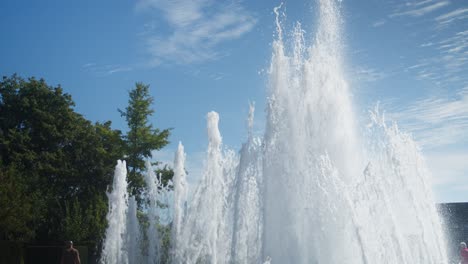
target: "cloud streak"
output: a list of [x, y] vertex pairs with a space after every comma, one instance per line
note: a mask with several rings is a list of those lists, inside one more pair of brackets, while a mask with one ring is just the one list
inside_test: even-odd
[[[398, 5], [394, 8], [394, 12], [387, 17], [394, 19], [400, 19], [406, 22], [406, 26], [411, 27], [418, 33], [418, 47], [421, 51], [414, 61], [410, 62], [413, 66], [404, 67], [404, 71], [410, 73], [418, 79], [421, 80], [431, 81], [437, 87], [445, 89], [462, 89], [468, 86], [468, 75], [464, 74], [468, 69], [468, 28], [460, 25], [466, 24], [468, 17], [468, 7], [452, 7], [451, 2], [447, 0], [440, 1], [434, 0], [413, 0]], [[424, 29], [421, 29], [421, 25], [424, 25]]]
[[382, 19], [381, 19], [377, 21], [375, 21], [372, 25], [372, 27], [376, 28], [382, 26], [386, 23], [386, 20]]
[[100, 65], [95, 63], [87, 63], [83, 65], [82, 64], [82, 69], [87, 72], [89, 72], [100, 75], [113, 75], [111, 74], [126, 72], [131, 71], [134, 69], [132, 67], [115, 64], [104, 65]]
[[427, 56], [420, 58], [416, 65], [421, 65], [420, 67], [412, 66], [406, 68], [406, 71], [412, 72], [418, 79], [425, 80], [431, 80], [440, 87], [450, 88], [451, 86], [459, 89], [468, 86], [468, 75], [463, 74], [468, 71], [468, 30], [464, 31], [456, 31], [444, 32], [444, 37], [440, 36], [438, 41], [434, 41], [421, 44], [420, 48], [425, 49], [433, 54], [433, 55], [429, 57]]
[[435, 18], [436, 21], [439, 25], [441, 27], [447, 26], [457, 20], [462, 20], [468, 18], [468, 8], [460, 8], [458, 9], [457, 9], [448, 13], [441, 15]]
[[456, 96], [443, 98], [434, 96], [429, 98], [417, 101], [410, 106], [402, 109], [392, 114], [392, 115], [399, 123], [402, 126], [413, 133], [416, 140], [426, 149], [431, 149], [458, 144], [468, 143], [468, 139], [465, 134], [468, 130], [468, 87], [458, 92]]
[[158, 23], [164, 25], [166, 30], [151, 30], [146, 32], [144, 36], [148, 51], [151, 56], [151, 61], [152, 65], [158, 65], [162, 63], [187, 64], [204, 62], [217, 59], [222, 56], [217, 49], [218, 46], [228, 41], [240, 38], [243, 35], [252, 30], [257, 20], [238, 2], [233, 2], [227, 3], [211, 0], [140, 0], [137, 5], [137, 10], [144, 12], [149, 12], [155, 18], [159, 18]]
[[450, 1], [441, 1], [427, 0], [423, 0], [425, 1], [408, 2], [403, 5], [399, 6], [398, 10], [391, 14], [390, 17], [406, 16], [419, 17], [420, 17], [433, 12], [437, 10], [450, 4]]
[[358, 80], [366, 82], [373, 82], [378, 81], [387, 77], [389, 73], [385, 73], [376, 69], [371, 68], [367, 67], [357, 67], [354, 71], [354, 73]]
[[439, 200], [446, 202], [462, 201], [468, 184], [464, 184], [468, 170], [468, 165], [466, 161], [468, 157], [468, 153], [464, 146], [468, 145], [468, 140], [466, 133], [468, 130], [468, 87], [457, 92], [456, 96], [432, 96], [417, 101], [408, 106], [390, 113], [391, 118], [398, 121], [399, 125], [405, 130], [411, 132], [414, 138], [422, 148], [432, 175], [432, 181]]

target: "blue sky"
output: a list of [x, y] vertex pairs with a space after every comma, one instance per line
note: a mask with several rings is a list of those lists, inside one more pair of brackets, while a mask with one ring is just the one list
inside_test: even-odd
[[[205, 114], [213, 109], [221, 114], [220, 128], [225, 144], [237, 150], [246, 136], [246, 122], [249, 100], [256, 103], [256, 130], [261, 134], [264, 118], [267, 70], [271, 53], [271, 43], [274, 37], [274, 8], [280, 1], [150, 0], [123, 1], [107, 0], [93, 1], [89, 0], [71, 1], [45, 0], [41, 1], [5, 0], [0, 5], [0, 30], [2, 37], [0, 44], [0, 74], [43, 77], [51, 85], [61, 84], [65, 91], [71, 94], [76, 104], [76, 110], [92, 121], [112, 120], [114, 128], [126, 130], [125, 123], [116, 109], [124, 109], [128, 101], [127, 92], [138, 82], [150, 83], [156, 112], [151, 121], [158, 128], [173, 128], [170, 146], [156, 154], [158, 159], [171, 160], [179, 140], [183, 142], [187, 155], [188, 169], [192, 176], [200, 172], [206, 142]], [[360, 116], [364, 119], [368, 110], [378, 101], [388, 117], [396, 120], [404, 131], [409, 131], [420, 144], [434, 177], [434, 189], [438, 201], [468, 201], [468, 177], [468, 2], [457, 0], [412, 0], [408, 1], [376, 0], [343, 0], [342, 5], [347, 75]], [[284, 1], [286, 17], [284, 27], [291, 29], [296, 20], [301, 22], [309, 37], [313, 38], [316, 10], [315, 1]]]

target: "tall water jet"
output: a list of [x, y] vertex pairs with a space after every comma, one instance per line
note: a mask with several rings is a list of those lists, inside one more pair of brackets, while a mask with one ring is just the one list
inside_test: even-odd
[[154, 172], [149, 161], [147, 161], [146, 164], [147, 173], [145, 175], [145, 179], [146, 183], [148, 204], [147, 210], [147, 214], [149, 225], [146, 233], [148, 241], [148, 245], [147, 264], [156, 264], [160, 263], [161, 254], [160, 236], [158, 228], [159, 218], [159, 211], [158, 207], [159, 191], [158, 187], [159, 185], [159, 181]]
[[[270, 69], [270, 94], [267, 124], [264, 142], [265, 146], [264, 161], [264, 255], [270, 255], [273, 262], [309, 263], [320, 260], [315, 257], [323, 252], [320, 248], [331, 246], [348, 250], [346, 235], [338, 235], [332, 229], [324, 241], [317, 241], [317, 236], [323, 229], [325, 224], [336, 217], [346, 217], [335, 215], [332, 208], [322, 208], [320, 203], [326, 202], [317, 199], [323, 189], [338, 197], [342, 194], [331, 191], [335, 180], [351, 183], [365, 166], [360, 159], [362, 150], [357, 145], [358, 140], [354, 115], [347, 84], [343, 76], [342, 70], [339, 11], [335, 1], [319, 1], [318, 31], [312, 46], [306, 46], [301, 25], [297, 24], [293, 32], [292, 51], [290, 56], [285, 45], [279, 20], [279, 10], [276, 8], [278, 37], [273, 44], [273, 53]], [[329, 173], [333, 173], [337, 176], [322, 175], [325, 165]], [[347, 220], [343, 219], [342, 223], [336, 224], [344, 227]], [[331, 263], [329, 259], [322, 259], [321, 263]], [[348, 207], [337, 203], [334, 207]]]
[[249, 108], [248, 127], [248, 138], [246, 143], [242, 147], [240, 151], [240, 158], [233, 187], [234, 191], [233, 199], [234, 204], [233, 208], [234, 212], [233, 216], [233, 223], [231, 257], [233, 263], [261, 263], [261, 248], [263, 228], [263, 216], [260, 210], [262, 206], [261, 191], [262, 181], [261, 166], [262, 162], [261, 149], [261, 140], [253, 136], [254, 105], [252, 103]]
[[[337, 1], [319, 0], [319, 26], [312, 46], [306, 46], [300, 23], [294, 28], [291, 53], [286, 49], [279, 19], [279, 10], [275, 8], [278, 37], [274, 43], [270, 71], [270, 93], [267, 124], [264, 141], [263, 174], [264, 179], [263, 216], [264, 221], [263, 256], [271, 256], [273, 263], [440, 263], [446, 260], [443, 236], [428, 182], [427, 174], [419, 152], [410, 139], [398, 132], [386, 137], [373, 138], [375, 153], [368, 155], [369, 151], [358, 136], [349, 89], [342, 70], [341, 47], [341, 20]], [[416, 232], [408, 233], [405, 227], [406, 222], [415, 223]], [[373, 229], [375, 220], [385, 224]], [[378, 207], [379, 215], [372, 214]], [[387, 187], [395, 186], [391, 193]]]
[[126, 244], [128, 251], [128, 257], [129, 263], [142, 263], [141, 244], [141, 229], [139, 221], [137, 217], [137, 203], [135, 197], [131, 196], [128, 201], [127, 222], [127, 229]]
[[[201, 254], [187, 254], [193, 259], [208, 263], [239, 263], [269, 261], [276, 263], [438, 263], [446, 261], [444, 240], [428, 181], [426, 169], [420, 153], [411, 138], [380, 123], [368, 136], [369, 145], [364, 145], [357, 126], [348, 85], [343, 75], [341, 52], [341, 20], [337, 1], [320, 0], [318, 30], [312, 45], [307, 46], [300, 23], [295, 26], [290, 50], [286, 45], [280, 21], [279, 8], [275, 8], [278, 38], [273, 42], [273, 53], [269, 72], [270, 76], [266, 131], [263, 140], [254, 140], [249, 131], [249, 140], [241, 149], [233, 182], [229, 181], [232, 171], [221, 166], [223, 158], [218, 149], [213, 147], [220, 131], [208, 119], [209, 135], [210, 145], [208, 149], [207, 169], [189, 210], [187, 230], [194, 231], [193, 237], [187, 236], [187, 249], [196, 244]], [[220, 234], [231, 232], [231, 237], [220, 243], [213, 230]], [[203, 222], [206, 233], [199, 232]], [[223, 249], [230, 245], [229, 256]]]
[[[382, 263], [386, 264], [447, 263], [443, 233], [431, 190], [429, 173], [419, 150], [410, 136], [400, 131], [396, 125], [387, 123], [377, 110], [370, 112], [371, 122], [366, 129], [359, 129], [351, 100], [351, 96], [342, 68], [341, 20], [338, 0], [318, 0], [319, 14], [317, 31], [312, 44], [308, 45], [300, 24], [294, 28], [291, 41], [284, 37], [280, 19], [280, 9], [275, 7], [277, 31], [269, 72], [269, 90], [266, 126], [263, 138], [255, 138], [252, 132], [254, 107], [250, 107], [247, 143], [243, 144], [238, 155], [224, 149], [218, 127], [219, 115], [211, 111], [207, 116], [208, 148], [202, 178], [187, 206], [186, 210], [182, 208], [185, 192], [182, 182], [185, 176], [183, 147], [179, 145], [175, 161], [173, 235], [172, 263], [336, 263], [365, 264]], [[157, 219], [158, 184], [154, 175], [147, 178], [148, 196], [152, 202], [147, 209], [150, 222], [148, 237], [151, 244], [158, 244], [156, 231]], [[152, 246], [148, 263], [159, 262], [159, 246]], [[113, 226], [118, 235], [122, 231]]]
[[126, 175], [127, 173], [126, 166], [126, 162], [119, 160], [115, 168], [114, 179], [111, 192], [107, 194], [109, 202], [109, 210], [107, 216], [108, 227], [103, 245], [103, 249], [100, 262], [103, 264], [113, 264], [120, 263], [124, 264], [128, 263], [128, 258], [125, 239], [127, 228], [127, 215], [128, 199]]
[[182, 222], [184, 218], [186, 209], [186, 205], [188, 192], [188, 184], [186, 180], [185, 163], [185, 156], [184, 149], [183, 145], [179, 142], [178, 148], [174, 160], [174, 174], [173, 178], [174, 184], [174, 202], [172, 226], [172, 248], [173, 262], [178, 264], [182, 260], [177, 259], [180, 255], [178, 251], [178, 247], [181, 243], [182, 238], [181, 236]]
[[[364, 172], [364, 179], [357, 184], [355, 199], [356, 216], [366, 228], [363, 239], [364, 249], [368, 256], [375, 258], [384, 256], [386, 263], [447, 263], [445, 241], [440, 220], [437, 213], [431, 189], [429, 172], [418, 147], [408, 134], [401, 132], [395, 124], [388, 124], [377, 109], [371, 112], [371, 121], [370, 131], [372, 135], [370, 147], [368, 148], [370, 160]], [[390, 245], [385, 252], [379, 252], [374, 248], [377, 243]]]
[[221, 150], [221, 146], [222, 142], [218, 127], [219, 115], [214, 112], [210, 112], [207, 116], [208, 147], [205, 167], [202, 179], [193, 196], [187, 216], [184, 220], [182, 234], [182, 241], [178, 258], [184, 263], [228, 263], [229, 259], [231, 233], [227, 231], [230, 225], [228, 221], [227, 213], [233, 212], [228, 210], [227, 204], [228, 190], [228, 182], [233, 169], [229, 157], [225, 157]]

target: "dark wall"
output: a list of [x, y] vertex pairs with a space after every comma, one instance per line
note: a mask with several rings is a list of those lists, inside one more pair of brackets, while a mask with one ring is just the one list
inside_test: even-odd
[[50, 264], [55, 263], [59, 264], [60, 263], [63, 247], [53, 246], [36, 246], [32, 245], [30, 246], [26, 246], [25, 251], [26, 255], [25, 264]]
[[439, 213], [441, 217], [443, 222], [447, 240], [449, 255], [454, 256], [458, 256], [460, 242], [464, 242], [468, 243], [468, 203], [442, 203], [437, 205]]
[[[63, 244], [49, 243], [30, 243], [26, 244], [7, 241], [0, 241], [0, 264], [60, 264], [62, 253], [64, 249]], [[81, 246], [74, 246], [79, 251], [82, 264], [88, 264], [88, 248]]]
[[[55, 263], [60, 264], [60, 262], [64, 248], [62, 245], [27, 245], [25, 247], [26, 259], [25, 264], [51, 264]], [[81, 264], [88, 264], [88, 252], [87, 247], [79, 246], [74, 246], [74, 248], [78, 250], [80, 255]]]
[[0, 264], [14, 264], [18, 263], [19, 264], [23, 264], [24, 262], [24, 256], [23, 245], [20, 243], [13, 242], [7, 241], [0, 241]]

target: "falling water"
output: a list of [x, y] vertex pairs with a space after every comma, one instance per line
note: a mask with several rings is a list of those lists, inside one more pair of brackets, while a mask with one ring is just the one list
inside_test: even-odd
[[196, 190], [190, 203], [190, 207], [182, 225], [181, 236], [181, 242], [178, 246], [176, 259], [183, 263], [197, 263], [198, 260], [204, 263], [229, 263], [230, 243], [231, 236], [228, 231], [230, 224], [228, 215], [232, 212], [229, 207], [229, 189], [228, 182], [234, 168], [233, 164], [227, 156], [223, 155], [221, 148], [221, 137], [218, 128], [219, 115], [213, 111], [207, 114], [208, 138], [209, 141], [205, 169], [202, 181]]
[[[269, 86], [266, 127], [263, 137], [255, 137], [252, 131], [254, 108], [251, 104], [248, 121], [248, 137], [238, 154], [223, 147], [221, 134], [218, 128], [219, 116], [215, 111], [207, 114], [208, 145], [202, 178], [185, 207], [186, 190], [183, 149], [180, 144], [175, 160], [174, 201], [172, 231], [172, 263], [321, 263], [382, 264], [447, 263], [444, 237], [432, 194], [429, 173], [418, 147], [408, 134], [401, 132], [396, 124], [386, 122], [378, 108], [370, 112], [370, 123], [365, 127], [357, 122], [343, 67], [339, 0], [318, 0], [319, 12], [317, 31], [314, 39], [308, 44], [300, 24], [295, 25], [290, 41], [282, 32], [280, 8], [275, 8], [277, 32], [269, 70]], [[148, 208], [149, 216], [157, 213]], [[123, 232], [114, 226], [115, 231], [107, 232]], [[149, 194], [155, 191], [149, 185]]]
[[127, 237], [126, 244], [128, 255], [129, 263], [140, 263], [143, 261], [142, 257], [140, 244], [141, 242], [141, 229], [140, 224], [137, 217], [137, 203], [134, 197], [130, 197], [128, 201], [127, 222]]
[[[172, 247], [174, 251], [172, 254], [175, 257], [181, 256], [177, 251], [182, 241], [181, 235], [182, 223], [185, 213], [185, 208], [187, 199], [188, 191], [188, 184], [186, 180], [185, 163], [185, 156], [184, 149], [183, 145], [179, 142], [178, 148], [175, 156], [174, 163], [174, 178], [173, 176], [174, 184], [174, 214], [172, 224]], [[178, 258], [173, 260], [177, 262], [181, 262]]]
[[[273, 52], [269, 73], [269, 92], [265, 135], [262, 139], [253, 137], [249, 127], [248, 138], [237, 157], [221, 150], [221, 137], [217, 126], [219, 118], [215, 112], [207, 114], [209, 143], [204, 175], [191, 201], [182, 231], [185, 243], [179, 249], [181, 263], [259, 263], [264, 262], [279, 263], [446, 263], [444, 239], [431, 191], [427, 169], [418, 148], [409, 136], [399, 131], [396, 125], [388, 125], [378, 111], [371, 112], [371, 123], [366, 132], [358, 126], [343, 68], [340, 12], [337, 1], [319, 0], [318, 30], [312, 43], [308, 46], [300, 23], [293, 29], [291, 41], [286, 43], [280, 19], [280, 9], [276, 8], [277, 39], [273, 43]], [[251, 128], [253, 112], [252, 106], [248, 121]]]
[[240, 157], [233, 186], [233, 223], [231, 257], [233, 263], [261, 263], [260, 257], [261, 253], [259, 245], [262, 243], [262, 235], [263, 231], [262, 226], [263, 221], [262, 214], [259, 210], [262, 206], [261, 194], [262, 178], [262, 158], [258, 150], [261, 148], [261, 142], [258, 138], [254, 138], [252, 132], [254, 113], [254, 106], [250, 105], [248, 124], [248, 138], [246, 143], [242, 147], [240, 151]]
[[159, 229], [158, 231], [159, 213], [158, 205], [159, 193], [158, 187], [160, 182], [151, 168], [149, 160], [146, 164], [147, 173], [145, 175], [148, 203], [149, 203], [147, 211], [149, 226], [147, 231], [148, 243], [148, 247], [147, 264], [155, 264], [160, 263], [161, 253], [160, 255], [161, 250]]
[[103, 250], [101, 256], [101, 263], [105, 264], [116, 263], [128, 264], [128, 259], [126, 247], [127, 244], [125, 240], [127, 225], [127, 215], [128, 199], [126, 175], [127, 172], [126, 167], [126, 162], [119, 160], [115, 168], [114, 179], [111, 192], [108, 193], [109, 205], [109, 210], [107, 217], [108, 226], [106, 232], [106, 238], [103, 245]]

